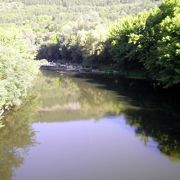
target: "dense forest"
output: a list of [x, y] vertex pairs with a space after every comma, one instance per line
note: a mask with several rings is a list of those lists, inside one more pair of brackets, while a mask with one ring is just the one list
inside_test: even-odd
[[143, 76], [149, 77], [150, 79], [154, 79], [158, 81], [167, 87], [171, 86], [180, 82], [180, 20], [180, 0], [165, 0], [158, 8], [154, 8], [149, 12], [145, 12], [138, 14], [138, 16], [126, 18], [112, 29], [110, 37], [111, 41], [112, 58], [116, 63], [116, 68], [121, 71], [126, 73], [136, 71], [144, 74]]
[[180, 55], [180, 0], [164, 0], [163, 2], [156, 0], [92, 0], [94, 1], [85, 0], [0, 0], [0, 92], [0, 105], [1, 113], [6, 109], [12, 106], [21, 104], [21, 98], [26, 95], [27, 90], [38, 71], [38, 61], [33, 61], [33, 59], [39, 60], [44, 59], [58, 63], [76, 63], [97, 68], [111, 72], [116, 72], [122, 76], [153, 80], [165, 87], [170, 87], [180, 83], [180, 65], [179, 61]]

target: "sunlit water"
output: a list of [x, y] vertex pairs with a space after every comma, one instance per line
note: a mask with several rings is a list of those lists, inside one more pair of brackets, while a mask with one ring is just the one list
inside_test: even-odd
[[0, 130], [0, 180], [180, 180], [180, 127], [178, 109], [175, 109], [173, 100], [163, 101], [155, 95], [132, 87], [132, 83], [126, 84], [119, 82], [118, 85], [110, 80], [98, 78], [77, 77], [52, 73], [46, 73], [40, 76], [30, 94], [30, 97], [25, 100], [21, 108], [13, 112], [7, 117], [5, 122], [6, 126]]

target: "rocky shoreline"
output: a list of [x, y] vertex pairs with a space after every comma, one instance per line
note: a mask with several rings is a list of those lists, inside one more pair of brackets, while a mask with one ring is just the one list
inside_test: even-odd
[[85, 73], [96, 74], [119, 74], [116, 71], [110, 72], [93, 68], [89, 66], [85, 66], [73, 64], [62, 64], [50, 63], [46, 63], [48, 64], [44, 64], [40, 66], [40, 69], [45, 70], [55, 71], [63, 73], [67, 73], [71, 72], [83, 74]]

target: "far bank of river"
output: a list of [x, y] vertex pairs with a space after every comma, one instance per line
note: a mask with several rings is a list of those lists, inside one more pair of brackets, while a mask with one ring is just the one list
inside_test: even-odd
[[93, 67], [93, 65], [86, 66], [79, 64], [75, 64], [71, 63], [61, 64], [57, 63], [57, 64], [53, 62], [49, 62], [47, 63], [42, 65], [39, 67], [43, 70], [56, 71], [62, 73], [73, 73], [73, 72], [81, 74], [90, 74], [99, 75], [112, 76], [124, 78], [137, 80], [141, 80], [155, 82], [154, 80], [147, 76], [139, 72], [134, 72], [134, 71], [130, 73], [126, 72], [121, 72], [108, 67]]

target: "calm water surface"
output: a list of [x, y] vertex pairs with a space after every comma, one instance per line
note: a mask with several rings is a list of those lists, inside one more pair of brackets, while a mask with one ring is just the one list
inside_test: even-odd
[[43, 72], [37, 80], [34, 87], [31, 91], [29, 97], [25, 99], [20, 109], [15, 110], [8, 115], [4, 122], [6, 126], [0, 130], [0, 180], [122, 180], [180, 180], [180, 120], [178, 99], [166, 94], [160, 96], [157, 92], [153, 92], [144, 86], [137, 85], [133, 82], [126, 82], [96, 77], [76, 77], [72, 75], [63, 75], [52, 73]]

